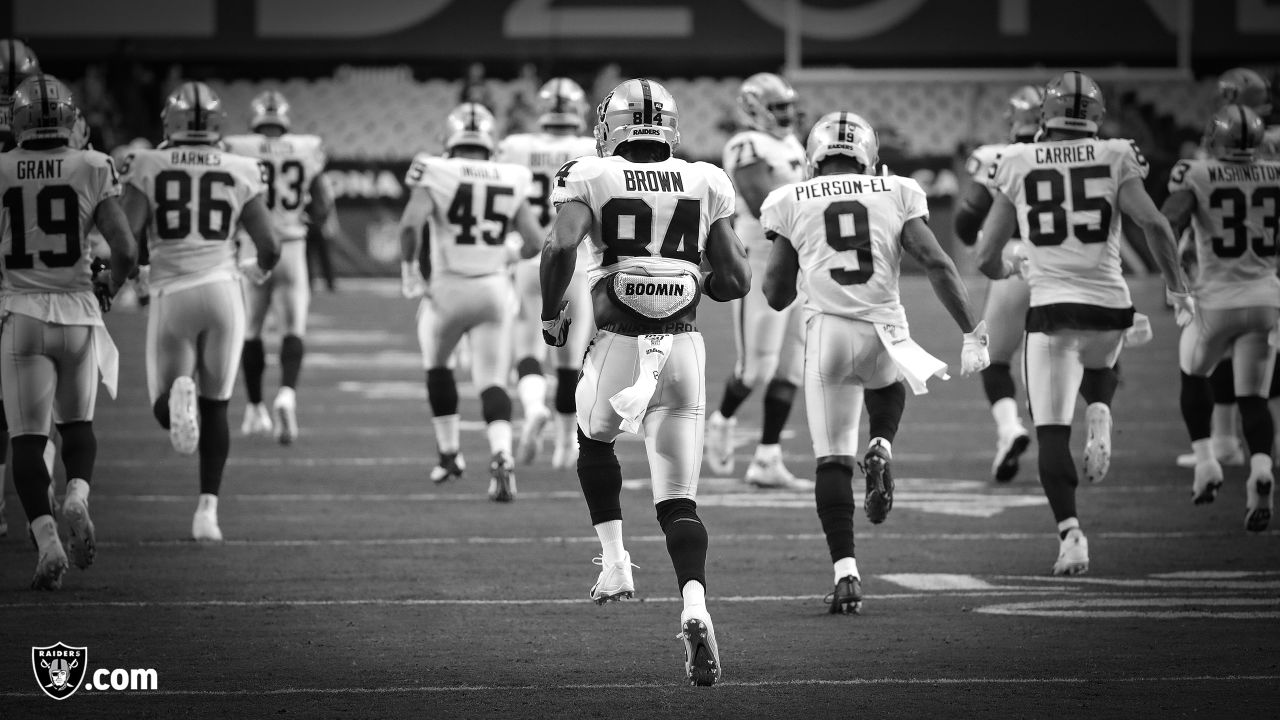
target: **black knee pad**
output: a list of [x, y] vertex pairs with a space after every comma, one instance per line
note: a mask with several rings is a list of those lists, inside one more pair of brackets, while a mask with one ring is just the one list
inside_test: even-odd
[[7, 433], [9, 428], [6, 417], [4, 411], [4, 405], [3, 401], [0, 401], [0, 433]]
[[1259, 454], [1272, 455], [1274, 437], [1274, 420], [1270, 413], [1267, 399], [1259, 396], [1237, 396], [1237, 403], [1241, 416], [1242, 431], [1250, 454]]
[[1110, 406], [1112, 402], [1119, 383], [1118, 371], [1114, 367], [1110, 368], [1086, 368], [1083, 372], [1079, 392], [1087, 404], [1100, 403]]
[[160, 394], [153, 405], [153, 415], [161, 427], [166, 430], [170, 429], [169, 398], [169, 392], [167, 391]]
[[1234, 387], [1234, 372], [1231, 358], [1227, 358], [1219, 362], [1212, 372], [1209, 378], [1213, 395], [1213, 403], [1218, 404], [1234, 404], [1236, 399]]
[[696, 521], [701, 525], [701, 521], [696, 512], [696, 502], [689, 498], [678, 498], [658, 502], [655, 507], [657, 519], [665, 533], [677, 520], [682, 519]]
[[576, 410], [576, 389], [580, 373], [578, 369], [562, 368], [557, 370], [557, 386], [554, 401], [556, 411], [562, 414], [574, 414]]
[[96, 458], [97, 444], [91, 421], [82, 421], [56, 425], [61, 439], [61, 455], [68, 480], [78, 478], [88, 482], [92, 482], [92, 474]]
[[981, 371], [982, 384], [989, 403], [993, 404], [1002, 399], [1016, 397], [1016, 386], [1009, 364], [993, 362], [988, 367]]
[[1192, 441], [1209, 438], [1211, 434], [1211, 419], [1214, 398], [1210, 379], [1181, 373], [1180, 390], [1180, 410]]
[[620, 500], [622, 481], [621, 471], [614, 444], [588, 438], [578, 429], [579, 455], [577, 462], [577, 472], [593, 525], [609, 521], [622, 519]]
[[49, 505], [48, 488], [51, 481], [42, 456], [49, 438], [44, 435], [22, 435], [11, 439], [12, 455], [10, 462], [13, 472], [14, 486], [29, 522], [42, 515], [52, 514], [52, 510]]
[[296, 387], [302, 364], [305, 350], [302, 337], [290, 334], [283, 336], [280, 353], [282, 373], [282, 386], [292, 388]]
[[481, 391], [482, 415], [485, 422], [510, 421], [512, 417], [512, 403], [506, 390], [497, 386], [492, 386]]
[[539, 375], [543, 374], [541, 363], [536, 359], [532, 357], [525, 357], [517, 360], [516, 367], [517, 377], [522, 378], [529, 375]]
[[242, 350], [242, 364], [249, 403], [262, 403], [262, 381], [265, 370], [265, 351], [263, 341], [259, 338], [252, 338], [245, 341]]
[[789, 406], [793, 403], [797, 390], [797, 386], [789, 381], [783, 379], [775, 378], [768, 383], [766, 388], [765, 399], [766, 402], [784, 403]]
[[458, 393], [452, 370], [445, 368], [433, 368], [426, 371], [426, 381], [428, 400], [434, 416], [439, 417], [458, 414]]
[[690, 581], [697, 581], [706, 587], [705, 562], [709, 542], [706, 529], [696, 512], [696, 503], [687, 497], [661, 501], [655, 507], [657, 517], [666, 538], [666, 544], [677, 578], [677, 588], [681, 589]]
[[891, 442], [895, 439], [905, 407], [906, 391], [904, 383], [896, 382], [885, 387], [876, 389], [865, 389], [864, 394], [864, 403], [867, 409], [869, 434], [870, 438], [881, 437]]

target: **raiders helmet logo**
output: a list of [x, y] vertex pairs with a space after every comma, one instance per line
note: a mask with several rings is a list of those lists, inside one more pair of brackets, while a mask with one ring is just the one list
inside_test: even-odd
[[37, 683], [45, 694], [56, 700], [62, 700], [68, 698], [78, 690], [86, 674], [87, 664], [87, 647], [72, 647], [60, 642], [54, 645], [43, 647], [32, 647], [32, 668]]

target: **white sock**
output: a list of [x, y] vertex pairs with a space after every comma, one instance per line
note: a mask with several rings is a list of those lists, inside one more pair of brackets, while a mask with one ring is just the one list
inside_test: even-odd
[[59, 543], [60, 539], [58, 536], [57, 524], [52, 515], [45, 514], [38, 517], [31, 521], [30, 525], [30, 529], [36, 541], [38, 547], [42, 553], [51, 544]]
[[860, 579], [860, 576], [855, 558], [851, 557], [844, 557], [834, 563], [834, 582], [837, 583], [843, 578], [851, 575]]
[[457, 453], [460, 445], [460, 416], [456, 414], [444, 416], [437, 416], [432, 419], [438, 451], [442, 453]]
[[490, 453], [502, 453], [506, 455], [510, 455], [512, 451], [512, 433], [510, 421], [500, 420], [487, 423], [486, 430], [490, 446]]
[[1213, 451], [1213, 441], [1210, 437], [1192, 441], [1192, 449], [1197, 464], [1202, 464], [1215, 460], [1215, 455]]
[[1080, 526], [1078, 519], [1075, 516], [1062, 521], [1057, 524], [1060, 537], [1065, 533], [1072, 529], [1079, 530]]
[[761, 444], [757, 446], [755, 453], [755, 459], [766, 462], [774, 462], [781, 459], [781, 451], [780, 444]]
[[218, 496], [206, 493], [201, 493], [198, 500], [197, 511], [202, 512], [209, 512], [216, 515], [218, 504]]
[[1011, 435], [1014, 431], [1024, 428], [1019, 415], [1017, 401], [1013, 398], [1000, 398], [991, 407], [991, 412], [997, 426], [998, 435]]
[[594, 528], [601, 543], [603, 560], [606, 563], [617, 563], [623, 561], [626, 555], [622, 532], [622, 520], [611, 520], [596, 524]]
[[878, 444], [882, 446], [890, 458], [892, 458], [892, 446], [889, 441], [881, 437], [876, 437], [871, 440], [868, 447]]
[[75, 478], [68, 481], [64, 499], [64, 503], [74, 497], [80, 497], [87, 502], [90, 490], [90, 486], [88, 482], [79, 478]]
[[682, 593], [685, 609], [696, 608], [701, 608], [705, 609], [705, 589], [701, 582], [694, 580], [687, 581], [682, 589]]
[[715, 410], [712, 414], [709, 419], [709, 424], [723, 424], [728, 420], [721, 414], [719, 410]]
[[47, 442], [43, 454], [43, 458], [51, 480], [54, 476], [54, 468], [56, 456], [56, 449], [54, 441], [51, 437]]
[[547, 411], [545, 401], [547, 386], [547, 380], [543, 374], [530, 374], [519, 378], [517, 385], [517, 393], [524, 411], [526, 419], [535, 413]]
[[1231, 449], [1235, 447], [1239, 433], [1238, 411], [1234, 405], [1215, 403], [1211, 418], [1211, 437], [1220, 443], [1226, 448]]
[[1250, 456], [1251, 476], [1270, 476], [1272, 471], [1272, 466], [1273, 462], [1271, 456], [1263, 453], [1256, 453]]

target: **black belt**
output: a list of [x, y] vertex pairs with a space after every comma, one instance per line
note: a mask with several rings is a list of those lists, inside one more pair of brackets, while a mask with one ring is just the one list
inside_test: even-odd
[[661, 323], [642, 323], [626, 321], [610, 321], [599, 326], [597, 330], [633, 337], [652, 334], [680, 334], [698, 331], [695, 323], [691, 322], [680, 321]]

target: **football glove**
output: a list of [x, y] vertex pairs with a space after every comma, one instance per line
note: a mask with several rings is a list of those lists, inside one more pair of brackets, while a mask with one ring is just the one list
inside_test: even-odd
[[1196, 312], [1194, 296], [1187, 292], [1180, 293], [1170, 290], [1166, 290], [1166, 297], [1167, 303], [1174, 309], [1176, 322], [1179, 327], [1185, 327], [1191, 323], [1195, 316]]
[[1004, 261], [1005, 278], [1027, 278], [1028, 274], [1029, 258], [1022, 252], [1014, 252], [1009, 254]]
[[545, 344], [555, 347], [561, 347], [566, 344], [570, 327], [573, 319], [567, 316], [567, 310], [568, 300], [561, 302], [555, 318], [548, 320], [542, 319], [542, 333]]
[[150, 265], [139, 265], [133, 278], [134, 287], [140, 306], [145, 306], [149, 305], [150, 299]]
[[401, 262], [401, 277], [402, 283], [401, 288], [402, 296], [408, 299], [415, 299], [429, 296], [429, 288], [427, 282], [421, 273], [419, 260]]
[[971, 332], [963, 334], [963, 343], [961, 357], [961, 375], [965, 376], [979, 372], [990, 365], [990, 360], [988, 348], [989, 342], [985, 320], [982, 320]]
[[261, 285], [271, 276], [271, 271], [262, 269], [258, 264], [256, 257], [250, 257], [240, 260], [238, 265], [241, 275], [256, 285]]
[[93, 291], [99, 303], [101, 312], [105, 313], [110, 311], [113, 299], [118, 289], [114, 284], [110, 270], [109, 263], [99, 258], [95, 258], [91, 264], [92, 282]]

